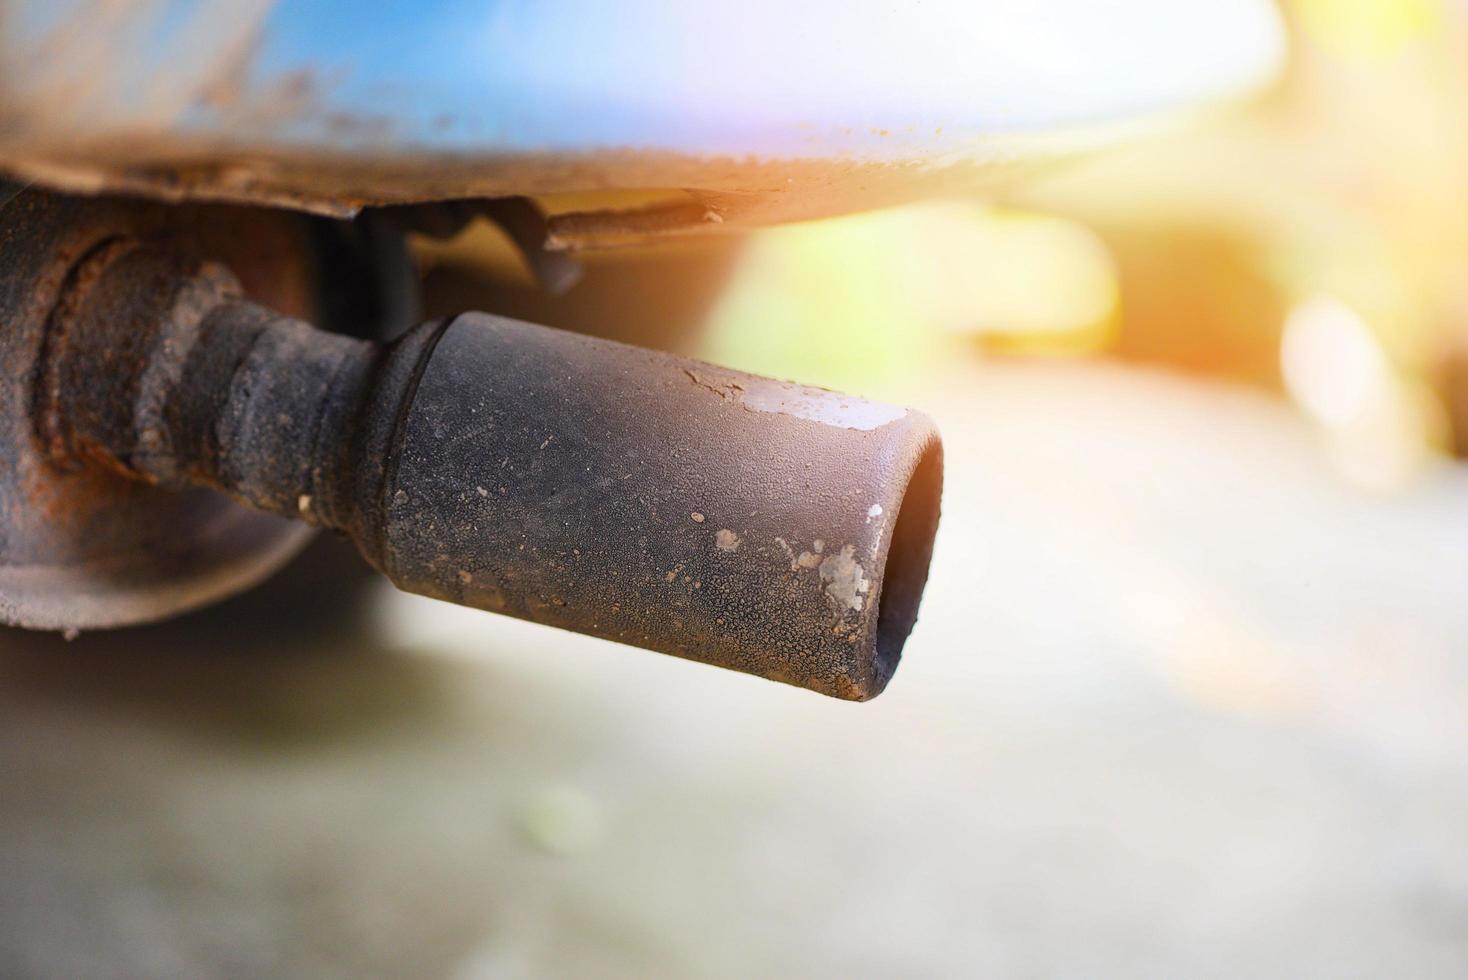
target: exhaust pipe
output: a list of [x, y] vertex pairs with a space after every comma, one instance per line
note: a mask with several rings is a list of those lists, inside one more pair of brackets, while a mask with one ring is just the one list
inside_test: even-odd
[[877, 696], [891, 677], [917, 616], [939, 516], [943, 456], [937, 431], [922, 413], [715, 367], [704, 363], [478, 313], [422, 325], [387, 345], [330, 334], [251, 304], [225, 268], [126, 243], [104, 247], [86, 261], [49, 327], [36, 393], [35, 423], [52, 459], [61, 465], [98, 464], [162, 486], [216, 487], [250, 506], [345, 532], [374, 566], [407, 591], [709, 663], [856, 701]]

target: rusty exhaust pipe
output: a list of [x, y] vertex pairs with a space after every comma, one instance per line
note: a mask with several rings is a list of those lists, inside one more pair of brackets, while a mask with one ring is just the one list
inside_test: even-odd
[[227, 269], [123, 242], [100, 249], [81, 266], [49, 327], [34, 404], [38, 432], [58, 465], [102, 465], [162, 486], [213, 486], [254, 507], [344, 531], [373, 565], [404, 590], [767, 677], [845, 699], [866, 700], [886, 687], [917, 616], [939, 516], [943, 451], [934, 426], [922, 413], [736, 372], [683, 358], [476, 313], [420, 326], [386, 345], [329, 334], [245, 301]]

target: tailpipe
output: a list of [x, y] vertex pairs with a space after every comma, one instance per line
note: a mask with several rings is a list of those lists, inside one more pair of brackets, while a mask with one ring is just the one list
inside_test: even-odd
[[466, 314], [434, 332], [396, 429], [379, 530], [368, 552], [380, 569], [406, 590], [751, 673], [851, 700], [879, 693], [892, 675], [917, 616], [938, 519], [942, 464], [940, 443], [932, 422], [918, 412], [717, 368], [704, 363], [482, 314]]
[[[843, 699], [868, 700], [886, 687], [917, 618], [939, 517], [943, 461], [933, 422], [920, 412], [719, 368], [705, 363], [479, 313], [420, 326], [388, 346], [326, 333], [245, 302], [227, 271], [138, 252], [111, 260], [54, 330], [45, 377], [57, 379], [38, 406], [38, 423], [55, 455], [96, 460], [153, 483], [214, 486], [253, 506], [345, 531], [372, 564], [403, 590], [782, 681]], [[121, 373], [106, 353], [124, 341], [139, 356]], [[65, 382], [93, 376], [102, 362], [112, 371], [107, 385]]]

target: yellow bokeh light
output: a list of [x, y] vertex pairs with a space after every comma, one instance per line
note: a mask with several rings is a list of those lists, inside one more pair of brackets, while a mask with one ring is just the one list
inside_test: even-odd
[[1431, 37], [1442, 30], [1443, 11], [1439, 0], [1296, 0], [1294, 6], [1302, 31], [1313, 42], [1334, 54], [1349, 58], [1373, 59], [1395, 55], [1411, 43]]

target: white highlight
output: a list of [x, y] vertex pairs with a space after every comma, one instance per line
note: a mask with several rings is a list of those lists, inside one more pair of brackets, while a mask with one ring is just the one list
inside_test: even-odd
[[1392, 382], [1389, 364], [1369, 326], [1354, 310], [1331, 296], [1316, 296], [1296, 306], [1287, 317], [1280, 355], [1285, 384], [1292, 398], [1316, 419], [1330, 426], [1344, 425], [1368, 412], [1388, 391]]

